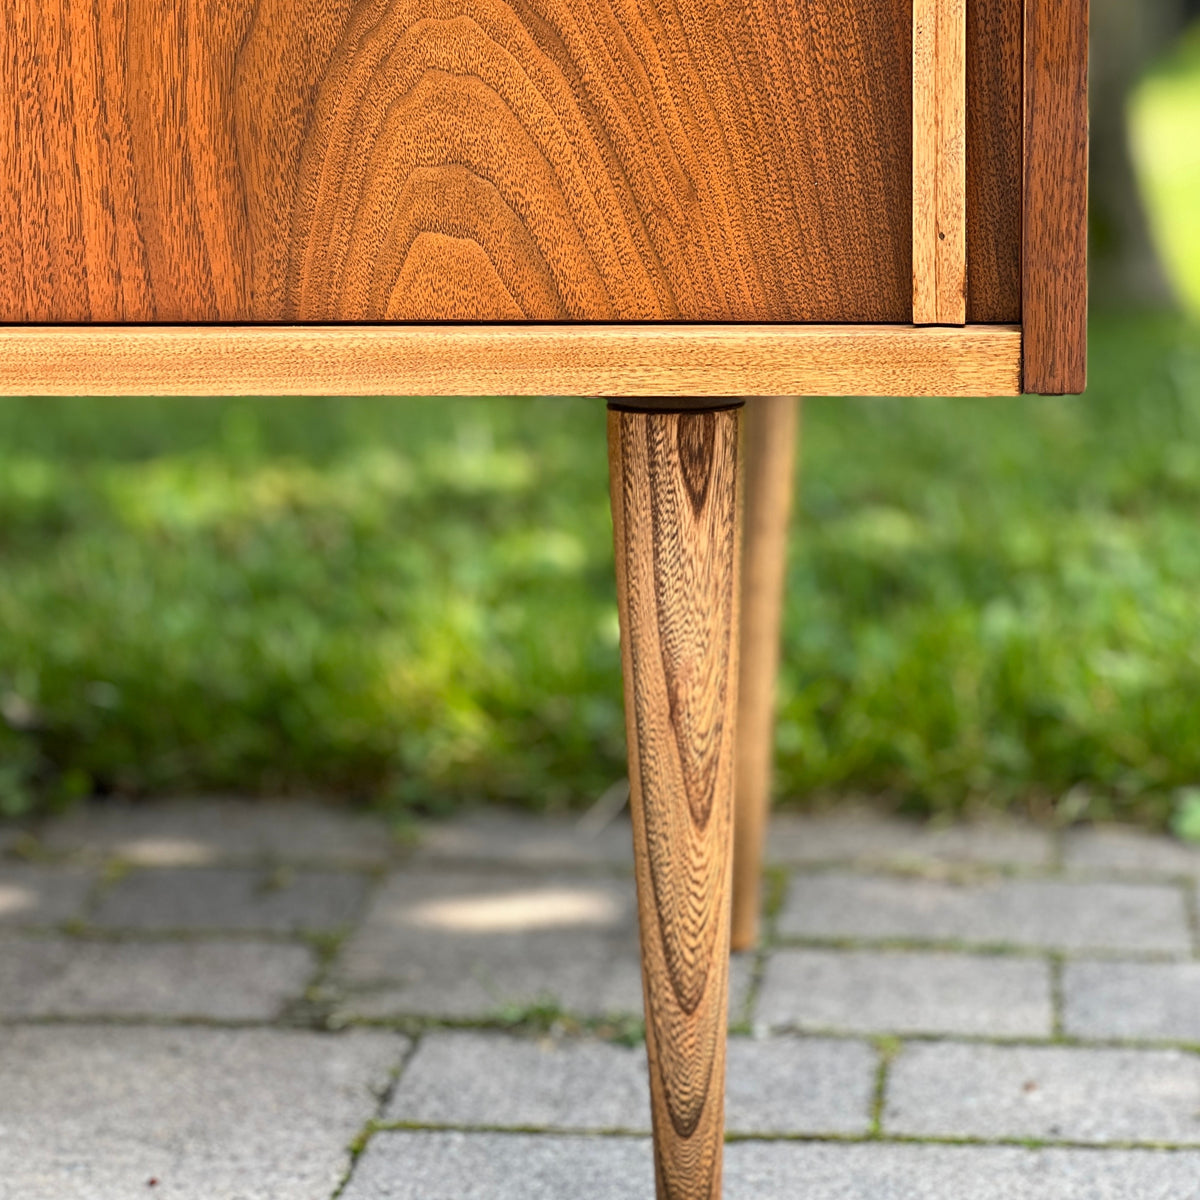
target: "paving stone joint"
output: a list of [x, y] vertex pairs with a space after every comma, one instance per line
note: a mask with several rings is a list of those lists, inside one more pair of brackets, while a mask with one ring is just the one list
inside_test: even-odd
[[[286, 1200], [635, 1198], [650, 1189], [649, 1126], [629, 830], [621, 821], [590, 832], [571, 819], [481, 812], [428, 828], [414, 847], [376, 818], [315, 804], [258, 804], [222, 799], [127, 806], [94, 804], [19, 833], [0, 828], [0, 1181], [22, 1200], [142, 1195], [150, 1180], [166, 1200]], [[1080, 830], [1058, 837], [1024, 825], [926, 828], [856, 810], [805, 818], [781, 814], [772, 827], [765, 942], [731, 970], [727, 1197], [792, 1198], [799, 1178], [809, 1200], [891, 1197], [1200, 1200], [1200, 850], [1122, 828]]]

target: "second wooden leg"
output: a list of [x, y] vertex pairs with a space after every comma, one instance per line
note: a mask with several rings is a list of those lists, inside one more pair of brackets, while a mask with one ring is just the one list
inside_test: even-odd
[[794, 396], [755, 397], [747, 402], [745, 426], [745, 544], [742, 593], [738, 736], [735, 796], [733, 950], [749, 949], [758, 941], [761, 898], [761, 868], [765, 832], [770, 809], [774, 740], [776, 683], [784, 593], [788, 533], [794, 478], [799, 402]]
[[609, 440], [637, 881], [658, 1200], [720, 1200], [729, 953], [732, 801], [736, 718], [738, 574], [738, 453], [740, 409], [699, 411], [610, 411]]

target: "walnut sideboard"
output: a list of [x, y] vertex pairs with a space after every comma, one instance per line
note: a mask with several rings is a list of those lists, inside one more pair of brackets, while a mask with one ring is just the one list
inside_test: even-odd
[[1082, 391], [1086, 364], [1087, 0], [8, 0], [0, 9], [0, 395], [549, 394], [606, 397], [658, 1197], [713, 1200], [720, 1195], [727, 981], [735, 875], [738, 943], [752, 942], [770, 753], [770, 714], [794, 412], [797, 395], [991, 396]]

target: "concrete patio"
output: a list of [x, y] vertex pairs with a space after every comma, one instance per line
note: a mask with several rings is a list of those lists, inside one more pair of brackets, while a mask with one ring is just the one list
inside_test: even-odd
[[[0, 830], [0, 1196], [14, 1200], [330, 1200], [646, 1200], [652, 1186], [628, 827], [619, 821], [591, 835], [573, 821], [481, 813], [397, 840], [381, 822], [312, 805], [216, 802], [86, 808], [33, 828]], [[726, 1189], [729, 1200], [1135, 1200], [1200, 1199], [1200, 850], [1116, 828], [1053, 835], [1016, 825], [923, 829], [854, 812], [831, 817], [778, 817], [772, 830], [766, 944], [733, 966]]]

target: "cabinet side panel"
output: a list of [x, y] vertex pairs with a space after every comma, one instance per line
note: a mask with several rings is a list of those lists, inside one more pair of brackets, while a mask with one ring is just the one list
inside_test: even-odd
[[1078, 394], [1086, 388], [1088, 289], [1088, 60], [1089, 0], [1026, 0], [1025, 36], [1024, 181], [1022, 272], [1023, 276], [1024, 390], [1036, 394]]
[[1021, 296], [1022, 94], [1022, 48], [1023, 0], [970, 0], [967, 6], [967, 193], [968, 321], [975, 323], [1012, 323], [1020, 320]]

